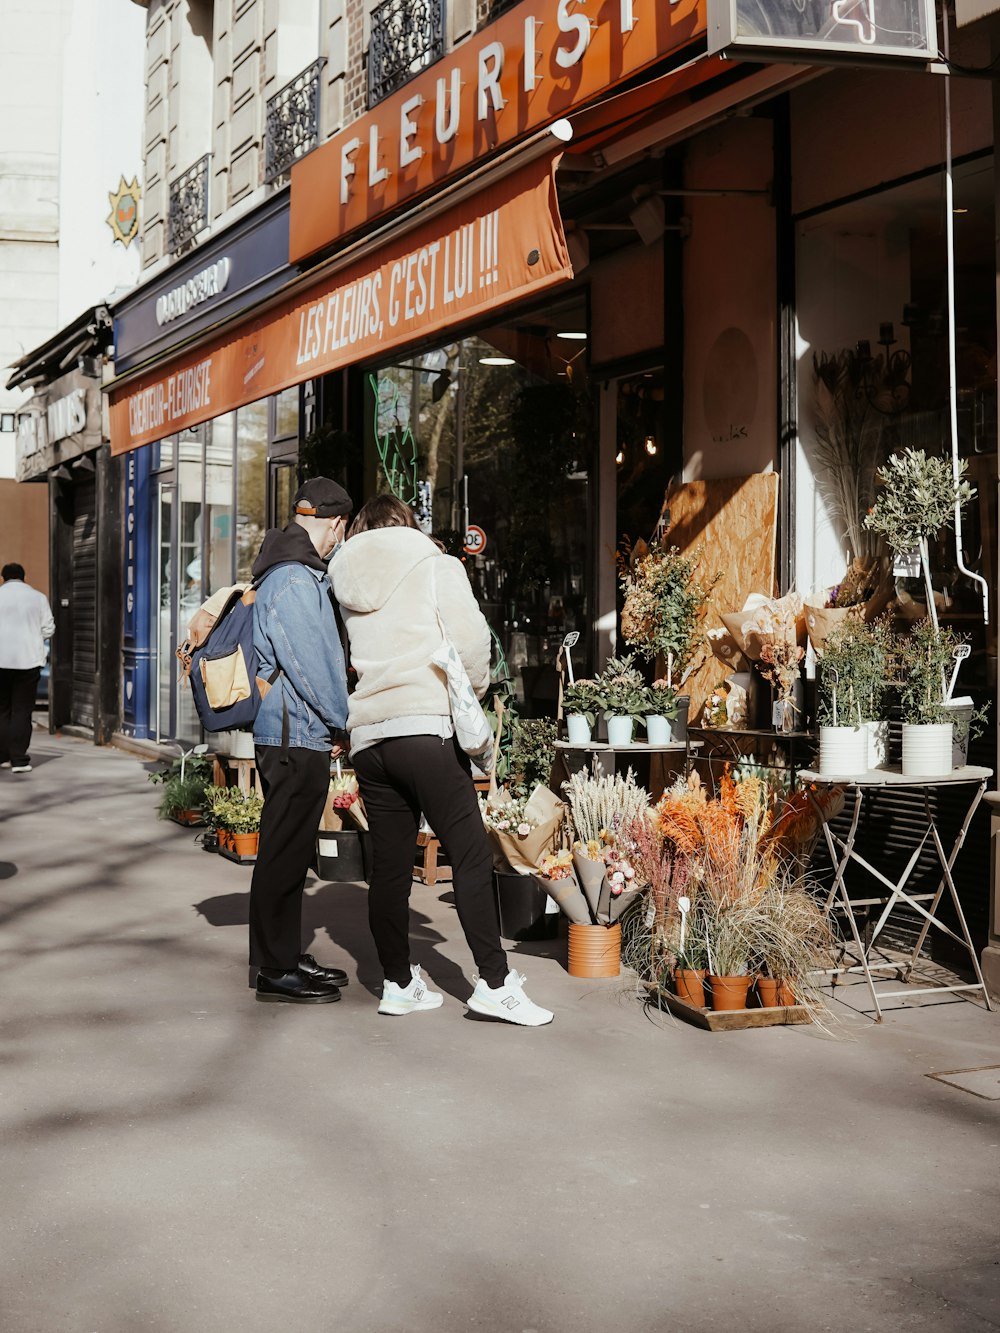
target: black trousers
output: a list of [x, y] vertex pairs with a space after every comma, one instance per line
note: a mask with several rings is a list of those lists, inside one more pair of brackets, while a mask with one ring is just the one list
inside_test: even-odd
[[290, 970], [296, 967], [302, 950], [302, 902], [306, 876], [314, 857], [319, 824], [330, 784], [330, 752], [290, 746], [285, 753], [288, 763], [282, 763], [282, 749], [276, 746], [255, 746], [255, 756], [265, 798], [261, 822], [258, 856], [252, 876], [250, 900], [249, 959], [252, 966]]
[[26, 669], [0, 669], [0, 762], [10, 761], [13, 767], [29, 763], [32, 713], [41, 667]]
[[409, 899], [413, 878], [414, 854], [421, 810], [440, 840], [452, 866], [454, 895], [459, 919], [480, 975], [492, 988], [503, 984], [509, 968], [500, 942], [492, 884], [492, 855], [470, 774], [469, 761], [454, 741], [428, 735], [389, 739], [360, 752], [353, 760], [372, 835], [372, 868], [369, 892], [369, 922], [386, 979], [405, 987], [410, 982]]

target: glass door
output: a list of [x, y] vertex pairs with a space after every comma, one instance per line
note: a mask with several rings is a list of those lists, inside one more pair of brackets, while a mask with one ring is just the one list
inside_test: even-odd
[[176, 600], [173, 579], [174, 572], [171, 557], [175, 508], [175, 490], [173, 482], [160, 482], [158, 487], [156, 548], [157, 552], [155, 602], [157, 608], [156, 621], [156, 706], [155, 733], [158, 740], [170, 739], [174, 733], [173, 702], [173, 686], [176, 660], [173, 655], [174, 626], [173, 609]]

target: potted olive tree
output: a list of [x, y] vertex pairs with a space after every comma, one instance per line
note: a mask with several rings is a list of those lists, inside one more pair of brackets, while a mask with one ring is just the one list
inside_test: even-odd
[[953, 765], [953, 711], [946, 704], [949, 678], [959, 640], [952, 630], [938, 628], [928, 619], [915, 625], [904, 650], [900, 654], [897, 671], [897, 685], [903, 718], [902, 735], [902, 772], [905, 777], [941, 776], [951, 772]]
[[929, 619], [935, 633], [939, 628], [930, 568], [929, 543], [943, 527], [954, 522], [956, 512], [976, 496], [975, 488], [964, 478], [968, 466], [963, 459], [957, 465], [957, 476], [950, 460], [926, 455], [924, 451], [907, 448], [890, 458], [877, 474], [881, 487], [879, 495], [864, 521], [865, 527], [882, 535], [897, 557], [903, 558], [918, 554], [925, 587]]

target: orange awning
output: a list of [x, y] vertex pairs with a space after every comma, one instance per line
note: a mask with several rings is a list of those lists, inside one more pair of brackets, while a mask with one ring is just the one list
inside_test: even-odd
[[111, 450], [117, 455], [202, 422], [306, 380], [425, 338], [573, 277], [554, 188], [559, 155], [549, 154], [524, 164], [440, 214], [386, 243], [371, 255], [325, 271], [322, 279], [306, 282], [264, 312], [167, 363], [110, 388]]

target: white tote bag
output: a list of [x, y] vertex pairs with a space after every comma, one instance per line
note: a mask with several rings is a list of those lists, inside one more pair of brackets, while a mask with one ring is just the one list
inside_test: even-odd
[[491, 771], [493, 760], [493, 734], [483, 709], [475, 693], [459, 654], [447, 636], [437, 600], [436, 564], [432, 572], [435, 606], [443, 640], [431, 659], [432, 664], [438, 666], [445, 675], [456, 738], [461, 748], [485, 774]]

